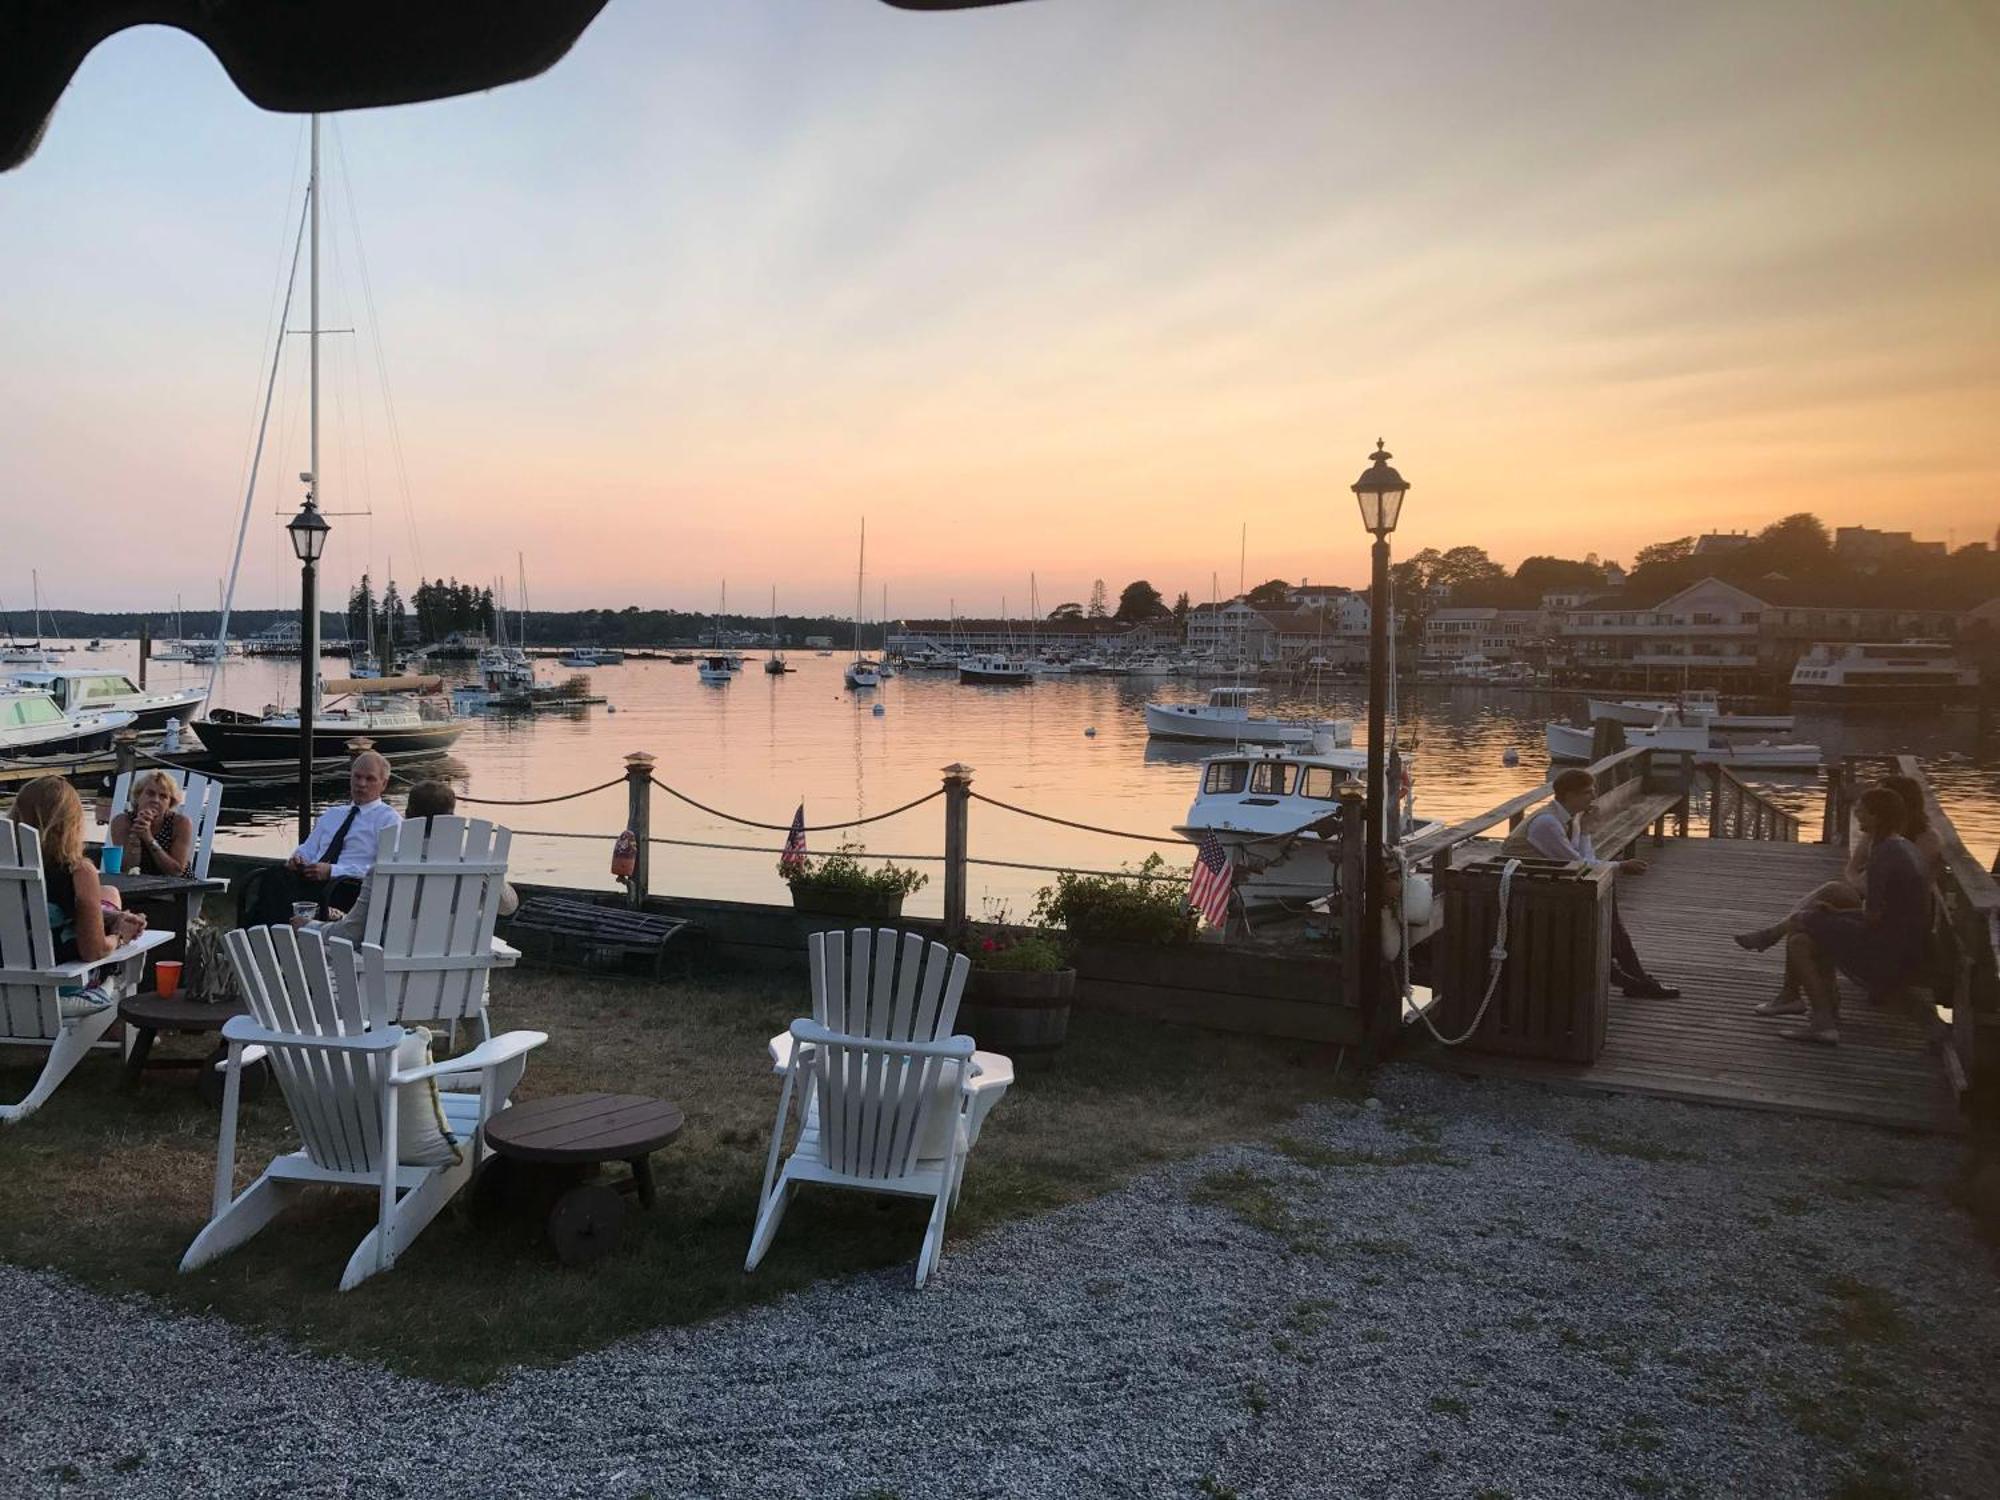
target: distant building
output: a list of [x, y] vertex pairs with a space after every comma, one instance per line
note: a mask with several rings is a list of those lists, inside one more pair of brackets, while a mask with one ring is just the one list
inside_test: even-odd
[[834, 643], [831, 637], [822, 635], [805, 636], [803, 644], [806, 649], [831, 649]]
[[1893, 532], [1858, 526], [1836, 528], [1834, 543], [1836, 557], [1861, 571], [1872, 571], [1886, 562], [1917, 557], [1943, 558], [1948, 550], [1944, 541], [1916, 541], [1910, 532]]
[[1706, 556], [1736, 550], [1750, 545], [1754, 538], [1747, 532], [1732, 532], [1716, 533], [1702, 533], [1697, 539], [1693, 548], [1693, 556]]
[[1475, 656], [1491, 663], [1522, 659], [1549, 634], [1548, 616], [1541, 610], [1505, 609], [1485, 607], [1454, 607], [1434, 610], [1426, 620], [1422, 648], [1425, 657], [1451, 665]]

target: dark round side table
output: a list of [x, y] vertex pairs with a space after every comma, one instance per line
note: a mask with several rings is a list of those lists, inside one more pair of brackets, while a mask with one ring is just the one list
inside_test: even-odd
[[[683, 1111], [671, 1101], [642, 1095], [596, 1093], [548, 1097], [519, 1103], [487, 1120], [482, 1131], [490, 1156], [481, 1166], [473, 1195], [474, 1214], [490, 1219], [510, 1203], [525, 1205], [544, 1218], [548, 1239], [565, 1265], [587, 1264], [616, 1248], [626, 1210], [622, 1194], [633, 1193], [645, 1209], [657, 1201], [649, 1154], [671, 1143], [684, 1127]], [[630, 1176], [607, 1181], [596, 1170], [607, 1162], [623, 1162], [630, 1168]]]

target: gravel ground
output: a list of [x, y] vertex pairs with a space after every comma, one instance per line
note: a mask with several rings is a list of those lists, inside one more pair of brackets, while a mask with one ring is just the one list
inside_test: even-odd
[[[295, 1352], [215, 1320], [166, 1318], [138, 1299], [109, 1300], [45, 1275], [0, 1266], [0, 1494], [142, 1496], [896, 1496], [1591, 1497], [1615, 1495], [1990, 1496], [2000, 1491], [2000, 1274], [1966, 1217], [1943, 1197], [1959, 1158], [1952, 1143], [1808, 1121], [1636, 1099], [1580, 1098], [1402, 1068], [1382, 1074], [1375, 1106], [1311, 1110], [1276, 1147], [1235, 1147], [1145, 1176], [1121, 1192], [951, 1249], [930, 1288], [915, 1293], [904, 1270], [839, 1282], [698, 1328], [663, 1331], [471, 1394]], [[785, 1233], [810, 1232], [796, 1208]]]

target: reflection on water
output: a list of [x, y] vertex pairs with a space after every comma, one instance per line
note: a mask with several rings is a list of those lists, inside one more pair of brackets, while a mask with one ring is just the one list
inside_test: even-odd
[[[610, 706], [576, 713], [475, 720], [443, 766], [463, 793], [506, 800], [560, 795], [620, 775], [626, 751], [653, 752], [660, 780], [723, 812], [782, 827], [802, 801], [810, 824], [882, 811], [937, 788], [942, 768], [957, 761], [974, 767], [974, 791], [1057, 816], [1158, 837], [1157, 846], [1084, 834], [975, 803], [971, 813], [971, 853], [991, 859], [1111, 869], [1159, 847], [1180, 864], [1188, 851], [1170, 832], [1187, 810], [1203, 746], [1148, 741], [1140, 708], [1149, 696], [1200, 700], [1206, 685], [1089, 676], [1047, 679], [1031, 687], [962, 688], [947, 674], [906, 674], [867, 694], [843, 690], [840, 659], [804, 655], [785, 677], [750, 669], [724, 688], [701, 685], [692, 667], [642, 660], [590, 672]], [[1402, 690], [1403, 745], [1413, 753], [1419, 814], [1449, 820], [1474, 814], [1545, 780], [1548, 770], [1542, 730], [1547, 719], [1581, 714], [1581, 695], [1429, 684]], [[1975, 757], [1973, 717], [1960, 713], [1839, 715], [1803, 712], [1792, 738], [1820, 743], [1828, 754], [1900, 751], [1919, 755], [1970, 848], [1989, 861], [2000, 836], [2000, 746]], [[485, 810], [519, 831], [513, 863], [524, 878], [607, 887], [610, 842], [626, 820], [623, 786], [575, 802]], [[661, 847], [652, 864], [658, 890], [752, 900], [783, 900], [772, 855]], [[743, 828], [656, 794], [652, 813], [657, 836], [776, 848], [783, 835]], [[265, 659], [234, 662], [225, 671], [219, 706], [253, 709], [295, 695], [297, 663]], [[282, 794], [260, 809], [233, 794], [225, 806], [226, 846], [272, 852], [290, 848], [292, 824]], [[855, 834], [871, 851], [934, 856], [942, 847], [941, 805], [935, 802]], [[1365, 687], [1343, 682], [1322, 697], [1276, 701], [1274, 713], [1351, 718], [1365, 739]], [[971, 895], [1009, 901], [1021, 913], [1047, 877], [1020, 870], [974, 868]], [[1816, 832], [1821, 798], [1816, 777], [1758, 775]], [[109, 654], [74, 658], [79, 665], [133, 664], [129, 643]], [[154, 681], [199, 680], [192, 667], [155, 663]], [[938, 910], [937, 864], [931, 885], [909, 903], [914, 912]], [[527, 830], [594, 834], [590, 840], [531, 837]], [[810, 847], [829, 850], [841, 835], [816, 834]], [[1502, 764], [1511, 746], [1521, 763]]]

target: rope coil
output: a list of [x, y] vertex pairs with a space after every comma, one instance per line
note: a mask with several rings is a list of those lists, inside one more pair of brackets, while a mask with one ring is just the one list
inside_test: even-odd
[[[1417, 1014], [1431, 1034], [1442, 1046], [1453, 1047], [1466, 1042], [1477, 1032], [1495, 995], [1507, 956], [1508, 908], [1512, 880], [1521, 863], [1520, 858], [1510, 858], [1503, 866], [1500, 879], [1497, 925], [1494, 944], [1489, 951], [1489, 978], [1485, 993], [1467, 1030], [1454, 1039], [1445, 1037], [1430, 1019], [1428, 1007], [1418, 1010]], [[1407, 923], [1404, 924], [1404, 947], [1407, 954]]]

